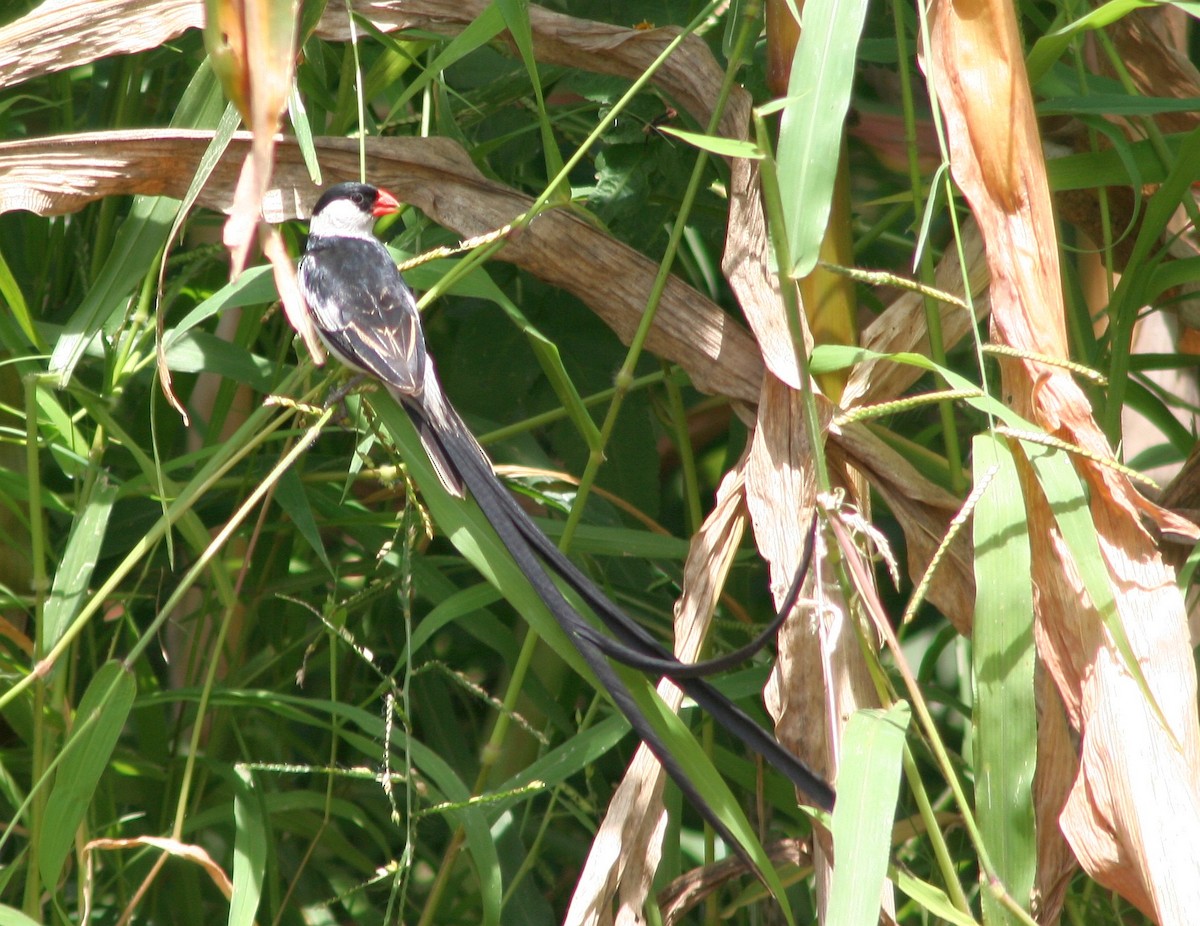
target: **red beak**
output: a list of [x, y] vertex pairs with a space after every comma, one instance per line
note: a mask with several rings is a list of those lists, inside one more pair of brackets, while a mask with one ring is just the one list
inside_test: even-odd
[[379, 189], [377, 198], [372, 211], [373, 217], [379, 217], [397, 212], [400, 208], [400, 203], [391, 193], [383, 189]]

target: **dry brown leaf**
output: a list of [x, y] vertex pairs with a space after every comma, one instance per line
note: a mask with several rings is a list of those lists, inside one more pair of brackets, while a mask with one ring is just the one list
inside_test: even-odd
[[[730, 193], [730, 211], [725, 253], [722, 268], [756, 338], [766, 367], [778, 379], [794, 389], [800, 388], [801, 377], [794, 344], [784, 311], [763, 211], [758, 168], [754, 162], [738, 158], [731, 166]], [[812, 343], [806, 327], [806, 349], [811, 351]]]
[[[599, 926], [610, 923], [623, 926], [643, 923], [642, 913], [660, 857], [666, 816], [661, 798], [665, 777], [662, 767], [644, 744], [640, 746], [626, 774], [613, 797], [593, 843], [564, 922], [565, 926]], [[692, 540], [684, 570], [683, 593], [675, 608], [675, 654], [684, 662], [694, 661], [701, 650], [719, 596], [743, 535], [745, 524], [743, 460], [721, 480], [714, 508]], [[663, 680], [657, 690], [670, 709], [678, 712], [683, 694], [673, 683]]]
[[205, 42], [213, 69], [253, 135], [251, 148], [244, 160], [231, 211], [222, 238], [231, 255], [231, 278], [236, 279], [244, 268], [261, 219], [260, 205], [270, 182], [276, 134], [281, 126], [295, 70], [298, 15], [298, 0], [208, 0]]
[[226, 899], [232, 898], [233, 886], [232, 881], [222, 868], [212, 858], [206, 850], [199, 846], [164, 837], [144, 836], [140, 837], [115, 839], [109, 838], [94, 839], [88, 842], [83, 849], [85, 856], [92, 851], [103, 850], [138, 849], [146, 847], [154, 848], [168, 855], [195, 863], [201, 867]]
[[[1081, 739], [1080, 771], [1059, 822], [1078, 859], [1095, 879], [1118, 891], [1161, 923], [1189, 923], [1200, 900], [1200, 766], [1195, 670], [1187, 640], [1183, 601], [1139, 515], [1144, 513], [1164, 526], [1179, 520], [1143, 501], [1120, 473], [1079, 458], [1075, 464], [1090, 488], [1091, 510], [1120, 619], [1154, 697], [1172, 728], [1164, 731], [1089, 603], [1076, 568], [1027, 466], [1022, 474], [1030, 520], [1038, 650]], [[1025, 352], [1067, 357], [1057, 241], [1039, 138], [1013, 8], [997, 0], [940, 0], [936, 7], [925, 69], [939, 98], [949, 139], [951, 168], [983, 232], [992, 277], [991, 304], [995, 340]], [[1111, 453], [1081, 390], [1066, 372], [1029, 362], [1003, 363], [1004, 388], [1016, 410], [1061, 439], [1105, 457]]]
[[[138, 193], [182, 198], [212, 133], [200, 131], [153, 130], [94, 134], [0, 143], [0, 212], [23, 208], [45, 215], [68, 213], [104, 196]], [[581, 298], [627, 343], [636, 332], [658, 265], [565, 208], [544, 213], [509, 241], [498, 256]], [[373, 180], [467, 238], [500, 228], [530, 207], [531, 198], [483, 177], [464, 150], [449, 139], [377, 138], [365, 142]], [[752, 340], [726, 313], [679, 278], [671, 276], [646, 346], [655, 353], [681, 365], [701, 390], [750, 402], [756, 400], [762, 368]], [[297, 147], [286, 139], [279, 142], [274, 183], [262, 206], [267, 221], [278, 222], [306, 215], [319, 192], [311, 184]], [[226, 212], [231, 206], [238, 168], [248, 148], [248, 135], [238, 133], [197, 201], [204, 207]], [[318, 156], [330, 182], [357, 177], [357, 146], [353, 140], [324, 138], [316, 140]]]
[[[114, 55], [133, 53], [160, 46], [189, 28], [201, 28], [204, 22], [204, 0], [51, 0], [0, 30], [0, 87]], [[566, 16], [531, 4], [528, 11], [537, 61], [633, 78], [642, 74], [680, 32], [679, 28], [632, 29]], [[409, 28], [454, 37], [490, 5], [482, 0], [354, 0], [353, 9], [384, 33]], [[654, 81], [703, 125], [707, 123], [723, 74], [704, 41], [688, 36], [658, 71]], [[321, 38], [348, 42], [350, 34], [344, 5], [329, 3], [315, 33]], [[744, 109], [730, 106], [720, 128], [731, 137], [744, 130]]]
[[[1188, 57], [1176, 49], [1180, 47], [1186, 48], [1186, 38], [1172, 46], [1163, 33], [1171, 29], [1159, 29], [1166, 17], [1175, 14], [1187, 20], [1185, 12], [1165, 5], [1160, 9], [1135, 9], [1118, 19], [1106, 30], [1120, 56], [1123, 72], [1144, 94], [1179, 99], [1193, 99], [1200, 95], [1200, 72]], [[1200, 119], [1195, 111], [1156, 113], [1152, 118], [1164, 133], [1184, 133], [1194, 129]], [[1106, 73], [1113, 73], [1106, 58], [1102, 53], [1097, 58], [1100, 69]]]
[[[824, 535], [818, 538], [810, 597], [816, 602], [812, 611], [796, 612], [781, 628], [777, 661], [764, 693], [767, 710], [774, 717], [776, 733], [781, 742], [833, 782], [837, 777], [839, 744], [846, 723], [857, 709], [880, 705], [864, 658], [854, 616], [848, 615], [830, 559], [822, 555]], [[757, 426], [751, 440], [746, 476], [747, 502], [760, 552], [770, 565], [772, 590], [777, 606], [785, 595], [799, 560], [816, 493], [815, 474], [809, 462], [814, 452], [804, 424], [801, 394], [768, 374], [758, 409]], [[828, 842], [818, 837], [813, 854], [819, 904], [824, 907], [832, 871]], [[890, 912], [894, 904], [888, 890], [882, 899], [884, 909]], [[827, 423], [833, 410], [823, 401], [819, 403]], [[862, 556], [859, 550], [847, 550], [843, 556]], [[868, 562], [863, 571], [869, 575], [874, 571]]]
[[[764, 377], [764, 387], [746, 466], [747, 503], [758, 549], [769, 565], [773, 598], [778, 607], [800, 562], [805, 536], [815, 501], [815, 474], [809, 462], [816, 451], [804, 426], [800, 394], [770, 375]], [[833, 700], [826, 695], [829, 678], [822, 617], [803, 609], [792, 615], [780, 629], [777, 661], [763, 694], [767, 709], [775, 722], [775, 733], [780, 742], [828, 780], [836, 780], [835, 744], [839, 742], [840, 724], [830, 712]], [[831, 872], [828, 846], [817, 844], [814, 854], [819, 902], [824, 904]], [[819, 577], [823, 568], [822, 541], [818, 540], [811, 575]], [[822, 403], [826, 416], [831, 412], [826, 402]]]
[[1077, 744], [1068, 726], [1060, 699], [1048, 674], [1039, 670], [1036, 674], [1038, 717], [1037, 765], [1033, 782], [1038, 866], [1031, 911], [1040, 923], [1054, 924], [1058, 922], [1071, 878], [1079, 866], [1057, 822], [1078, 772]]
[[111, 55], [132, 53], [158, 47], [191, 28], [201, 28], [204, 22], [204, 0], [47, 0], [32, 11], [0, 29], [0, 87], [85, 64]]

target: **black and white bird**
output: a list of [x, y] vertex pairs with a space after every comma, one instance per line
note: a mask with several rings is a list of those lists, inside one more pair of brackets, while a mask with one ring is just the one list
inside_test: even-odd
[[[332, 355], [345, 364], [380, 381], [412, 419], [442, 485], [452, 494], [462, 498], [468, 490], [512, 557], [621, 712], [685, 794], [736, 851], [738, 843], [701, 796], [686, 768], [673, 756], [608, 659], [612, 659], [642, 671], [669, 677], [726, 729], [792, 781], [814, 806], [831, 811], [835, 796], [832, 787], [702, 677], [741, 662], [772, 638], [796, 601], [811, 552], [811, 537], [796, 579], [778, 616], [755, 641], [735, 652], [703, 663], [683, 664], [642, 627], [622, 611], [545, 536], [498, 480], [484, 451], [445, 396], [426, 348], [415, 300], [386, 248], [372, 233], [375, 220], [400, 208], [392, 194], [367, 184], [350, 182], [331, 186], [318, 200], [311, 218], [309, 238], [299, 269], [299, 284], [316, 329]], [[551, 572], [578, 595], [612, 635], [604, 633], [578, 612], [551, 578]]]

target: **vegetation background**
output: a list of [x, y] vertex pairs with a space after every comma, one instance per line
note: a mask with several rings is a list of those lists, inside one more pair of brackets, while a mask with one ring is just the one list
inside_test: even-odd
[[[0, 28], [0, 614], [0, 924], [32, 923], [839, 923], [1188, 923], [1200, 901], [1200, 728], [1185, 597], [1194, 565], [1195, 278], [1200, 76], [1191, 60], [1190, 4], [1031, 2], [653, 2], [220, 2], [185, 0], [9, 1]], [[814, 598], [766, 653], [720, 685], [839, 785], [836, 814], [815, 824], [783, 781], [728, 745], [687, 706], [671, 736], [760, 867], [748, 873], [659, 779], [474, 510], [442, 496], [407, 422], [385, 395], [367, 390], [325, 406], [342, 373], [315, 364], [289, 324], [289, 277], [318, 188], [363, 172], [413, 206], [379, 231], [403, 260], [444, 248], [405, 272], [424, 299], [427, 340], [449, 394], [538, 519], [627, 611], [694, 654], [744, 643], [787, 586], [814, 507], [824, 524]]]

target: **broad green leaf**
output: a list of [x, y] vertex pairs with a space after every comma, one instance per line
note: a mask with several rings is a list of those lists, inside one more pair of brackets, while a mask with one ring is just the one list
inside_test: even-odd
[[43, 926], [17, 909], [4, 905], [0, 905], [0, 926]]
[[843, 131], [855, 72], [856, 52], [867, 10], [867, 0], [809, 0], [804, 4], [800, 38], [793, 60], [788, 89], [792, 102], [785, 108], [781, 123], [777, 153], [780, 190], [784, 206], [784, 220], [791, 252], [792, 276], [805, 277], [815, 265], [828, 222], [835, 179], [843, 141]]
[[849, 864], [835, 864], [826, 922], [847, 926], [875, 926], [878, 922], [890, 856], [893, 824], [898, 796], [904, 743], [911, 712], [907, 703], [899, 702], [886, 711], [873, 709], [856, 711], [850, 718], [842, 738], [838, 783], [838, 797], [832, 819], [834, 851], [839, 861], [852, 860]]
[[30, 386], [37, 391], [35, 396], [41, 425], [50, 432], [47, 442], [53, 458], [67, 477], [76, 478], [82, 475], [87, 467], [88, 442], [86, 436], [60, 402], [58, 396], [43, 384], [39, 383]]
[[330, 574], [334, 573], [322, 540], [319, 526], [315, 518], [305, 489], [295, 468], [291, 468], [282, 475], [276, 486], [275, 499], [291, 520], [300, 534], [317, 555]]
[[56, 891], [63, 866], [101, 778], [107, 768], [134, 701], [136, 684], [132, 673], [121, 662], [111, 661], [104, 664], [93, 678], [79, 704], [72, 733], [63, 748], [63, 754], [41, 823], [42, 833], [37, 862], [42, 884], [52, 893]]
[[[973, 445], [974, 485], [979, 486], [991, 476], [973, 514], [976, 594], [972, 655], [974, 687], [973, 718], [976, 816], [989, 857], [1009, 893], [1027, 909], [1032, 891], [1037, 859], [1033, 799], [1033, 779], [1036, 763], [1037, 727], [1034, 681], [1033, 597], [1030, 546], [1023, 506], [1013, 502], [1022, 495], [1017, 469], [1005, 441], [995, 435], [977, 435]], [[1013, 914], [997, 902], [991, 891], [981, 891], [986, 921], [997, 924], [1017, 922]]]
[[0, 250], [0, 301], [8, 307], [30, 344], [40, 351], [45, 351], [45, 345], [36, 329], [22, 290]]
[[410, 738], [406, 741], [414, 763], [444, 794], [447, 801], [461, 805], [459, 809], [448, 811], [448, 815], [465, 829], [467, 847], [475, 867], [481, 894], [481, 921], [484, 926], [499, 926], [503, 883], [497, 851], [483, 806], [470, 806], [470, 790], [442, 758], [417, 740]]
[[48, 650], [56, 643], [81, 609], [106, 535], [109, 518], [119, 490], [103, 473], [92, 484], [92, 490], [77, 512], [68, 542], [55, 574], [50, 596], [46, 603], [43, 615], [43, 647]]
[[228, 922], [229, 926], [253, 926], [259, 905], [268, 854], [266, 826], [262, 814], [263, 809], [251, 773], [239, 767], [236, 771], [238, 784], [234, 792], [234, 830], [233, 895], [231, 899]]

